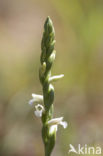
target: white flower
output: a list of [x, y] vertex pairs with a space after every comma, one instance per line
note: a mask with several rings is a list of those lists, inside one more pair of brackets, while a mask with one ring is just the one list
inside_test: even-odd
[[43, 103], [43, 96], [41, 95], [36, 94], [32, 94], [32, 98], [29, 102], [30, 106], [31, 105], [34, 103], [32, 102], [37, 103]]
[[44, 107], [41, 105], [39, 104], [35, 106], [36, 111], [35, 109], [34, 114], [38, 117], [42, 117], [42, 114], [44, 110]]
[[60, 74], [62, 75], [56, 75], [49, 78], [49, 82], [53, 82], [58, 80], [64, 77], [64, 74]]
[[55, 118], [48, 121], [48, 125], [50, 126], [50, 131], [48, 132], [52, 133], [53, 133], [53, 132], [58, 130], [58, 125], [62, 125], [64, 127], [62, 128], [67, 128], [68, 125], [66, 121], [63, 121], [63, 117], [58, 117], [60, 118]]

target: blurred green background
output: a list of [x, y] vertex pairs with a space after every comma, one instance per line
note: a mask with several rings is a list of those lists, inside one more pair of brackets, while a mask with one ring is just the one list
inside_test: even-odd
[[55, 48], [57, 52], [56, 59], [52, 71], [53, 74], [63, 74], [66, 76], [61, 80], [54, 84], [55, 88], [55, 111], [54, 116], [57, 117], [64, 116], [65, 120], [69, 123], [69, 127], [65, 130], [60, 126], [57, 135], [56, 145], [52, 155], [55, 156], [67, 156], [70, 143], [76, 147], [79, 144], [84, 145], [99, 146], [103, 147], [103, 0], [53, 0], [49, 1], [45, 0], [44, 1], [36, 0], [0, 0], [0, 156], [44, 156], [44, 151], [41, 136], [41, 129], [42, 125], [40, 120], [34, 116], [34, 106], [30, 107], [28, 103], [32, 93], [42, 94], [42, 89], [38, 77], [38, 73], [40, 62], [40, 57], [41, 49], [40, 47], [44, 22], [47, 16], [49, 15], [53, 21], [56, 33], [56, 46]]

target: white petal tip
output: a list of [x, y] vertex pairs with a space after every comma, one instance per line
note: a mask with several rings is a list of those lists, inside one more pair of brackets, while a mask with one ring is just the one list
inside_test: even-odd
[[67, 128], [68, 124], [66, 121], [64, 121], [60, 123], [62, 125], [64, 129]]
[[28, 103], [30, 104], [28, 105], [32, 105], [34, 101], [32, 98], [31, 101], [30, 99]]
[[35, 95], [36, 94], [32, 93], [32, 97], [35, 97]]
[[64, 77], [64, 74], [61, 74], [61, 78]]

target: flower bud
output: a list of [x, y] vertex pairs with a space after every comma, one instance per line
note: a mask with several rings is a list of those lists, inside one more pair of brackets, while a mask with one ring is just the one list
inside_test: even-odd
[[42, 66], [41, 64], [40, 72], [41, 76], [44, 75], [44, 74], [46, 70], [46, 62], [43, 62]]

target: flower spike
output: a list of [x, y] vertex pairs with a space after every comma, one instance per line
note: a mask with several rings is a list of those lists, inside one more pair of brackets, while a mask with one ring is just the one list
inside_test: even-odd
[[[55, 118], [53, 118], [53, 113], [54, 91], [54, 86], [52, 85], [52, 81], [53, 82], [60, 79], [64, 77], [64, 75], [63, 74], [54, 76], [51, 76], [51, 69], [54, 62], [56, 56], [56, 52], [54, 48], [55, 44], [55, 32], [52, 21], [49, 16], [47, 18], [44, 25], [44, 30], [41, 45], [41, 55], [40, 60], [39, 77], [42, 87], [43, 95], [32, 94], [32, 98], [29, 102], [30, 105], [34, 103], [38, 103], [37, 104], [35, 107], [35, 109], [34, 114], [38, 117], [40, 117], [43, 125], [42, 130], [42, 137], [44, 145], [45, 152], [45, 156], [50, 156], [54, 147], [56, 139], [56, 133], [58, 129], [58, 125], [60, 125], [64, 127], [62, 128], [66, 128], [68, 124], [67, 123], [66, 121], [63, 121], [63, 117]], [[44, 105], [41, 105], [42, 104]]]

